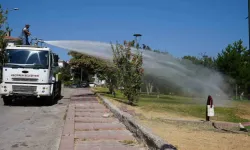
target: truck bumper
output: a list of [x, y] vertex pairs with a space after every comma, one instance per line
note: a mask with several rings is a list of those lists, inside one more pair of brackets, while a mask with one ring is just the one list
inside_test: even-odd
[[0, 89], [1, 95], [8, 96], [16, 95], [35, 96], [39, 96], [37, 97], [44, 96], [51, 96], [51, 87], [53, 87], [49, 84], [40, 85], [28, 84], [16, 84], [2, 83]]

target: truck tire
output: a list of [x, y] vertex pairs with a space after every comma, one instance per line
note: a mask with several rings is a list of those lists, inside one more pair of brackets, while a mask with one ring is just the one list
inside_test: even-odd
[[7, 106], [12, 104], [12, 98], [10, 97], [3, 97], [4, 106], [5, 104]]
[[55, 104], [55, 98], [54, 91], [51, 96], [44, 97], [46, 107], [47, 106], [51, 106]]
[[58, 94], [57, 92], [56, 100], [60, 100], [61, 98], [61, 85], [59, 85]]
[[53, 96], [47, 96], [49, 97], [45, 97], [45, 105], [48, 106], [52, 106], [54, 104], [54, 100]]

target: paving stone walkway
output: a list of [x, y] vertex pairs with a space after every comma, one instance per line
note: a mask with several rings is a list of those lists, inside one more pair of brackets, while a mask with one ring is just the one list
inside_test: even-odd
[[138, 144], [133, 136], [119, 120], [113, 117], [112, 114], [104, 105], [100, 104], [98, 100], [89, 89], [77, 89], [71, 98], [71, 100], [68, 108], [63, 132], [62, 136], [59, 150], [144, 150], [144, 148]]

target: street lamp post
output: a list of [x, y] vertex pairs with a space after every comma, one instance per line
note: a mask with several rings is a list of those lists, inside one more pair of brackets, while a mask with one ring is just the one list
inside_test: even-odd
[[[16, 11], [20, 9], [18, 8], [14, 8], [8, 9], [8, 7], [6, 11], [8, 12], [12, 11]], [[4, 24], [5, 29], [6, 28], [6, 24]]]
[[7, 11], [12, 11], [19, 10], [19, 8], [14, 8], [10, 9], [7, 9]]
[[135, 36], [135, 45], [137, 49], [138, 37], [140, 37], [143, 35], [139, 34], [135, 34], [132, 36]]

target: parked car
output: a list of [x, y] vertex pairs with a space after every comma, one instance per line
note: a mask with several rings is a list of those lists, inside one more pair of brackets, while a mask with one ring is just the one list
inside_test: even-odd
[[89, 83], [87, 81], [83, 81], [81, 84], [81, 87], [89, 87]]

